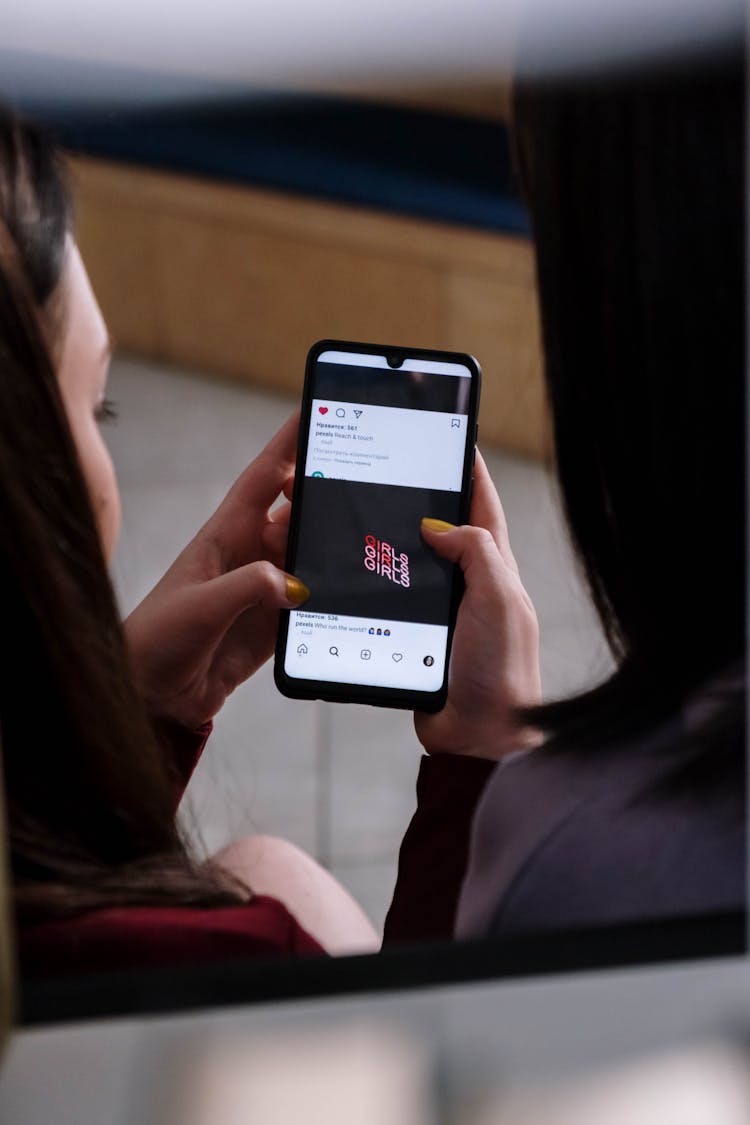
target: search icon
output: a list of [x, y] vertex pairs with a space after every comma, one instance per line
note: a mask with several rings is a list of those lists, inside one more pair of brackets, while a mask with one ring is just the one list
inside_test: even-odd
[[339, 651], [337, 647], [332, 645], [329, 649], [329, 654], [333, 656], [338, 657], [339, 655]]

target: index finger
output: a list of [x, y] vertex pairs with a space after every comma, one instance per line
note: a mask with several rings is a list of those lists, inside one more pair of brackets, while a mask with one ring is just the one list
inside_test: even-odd
[[240, 507], [245, 513], [249, 510], [264, 512], [268, 510], [283, 490], [286, 483], [294, 473], [300, 417], [300, 413], [297, 409], [239, 477], [228, 493], [220, 508], [225, 510]]
[[505, 562], [518, 574], [518, 567], [511, 549], [506, 519], [499, 496], [484, 459], [477, 447], [474, 468], [472, 498], [470, 512], [470, 524], [487, 529], [491, 534]]

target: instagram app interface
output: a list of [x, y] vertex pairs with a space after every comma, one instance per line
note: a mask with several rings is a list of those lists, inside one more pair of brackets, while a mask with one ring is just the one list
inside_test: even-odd
[[383, 357], [331, 351], [322, 353], [316, 364], [302, 495], [295, 573], [309, 586], [312, 595], [303, 610], [291, 611], [284, 668], [289, 677], [424, 691], [439, 691], [444, 677], [453, 568], [435, 555], [422, 541], [419, 524], [424, 515], [456, 522], [460, 512], [460, 493], [467, 440], [475, 439], [467, 431], [472, 373], [462, 364], [413, 359], [393, 371]]

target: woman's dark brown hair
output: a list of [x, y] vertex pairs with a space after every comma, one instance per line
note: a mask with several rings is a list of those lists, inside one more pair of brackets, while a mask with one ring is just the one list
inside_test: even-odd
[[135, 690], [129, 672], [123, 636], [92, 509], [59, 394], [53, 358], [66, 313], [59, 290], [71, 226], [71, 206], [64, 171], [51, 143], [39, 129], [0, 109], [0, 561], [0, 615], [4, 654], [0, 691], [0, 721], [15, 898], [20, 919], [64, 914], [90, 907], [129, 903], [237, 903], [238, 887], [189, 859], [175, 823], [179, 777]]
[[[569, 527], [617, 665], [614, 676], [592, 692], [539, 709], [532, 717], [550, 732], [601, 741], [672, 714], [705, 682], [743, 664], [746, 632], [745, 339], [745, 50], [731, 49], [670, 64], [621, 67], [568, 80], [525, 76], [517, 85], [514, 110], [519, 165], [533, 219], [548, 393], [553, 421], [558, 475]], [[742, 745], [742, 722], [737, 722], [735, 746]]]

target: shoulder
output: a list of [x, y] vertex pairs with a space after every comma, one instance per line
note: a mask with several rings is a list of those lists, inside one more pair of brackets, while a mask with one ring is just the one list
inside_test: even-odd
[[[720, 763], [706, 754], [690, 759], [694, 741], [681, 716], [644, 736], [614, 745], [583, 750], [562, 746], [541, 748], [497, 771], [488, 785], [476, 815], [470, 861], [459, 907], [459, 930], [462, 936], [596, 925], [743, 907], [745, 895], [745, 828], [744, 761], [742, 752], [725, 755]], [[742, 746], [742, 729], [732, 730], [729, 743]]]
[[704, 792], [702, 801], [685, 793], [654, 792], [634, 785], [627, 793], [615, 793], [605, 785], [550, 827], [509, 879], [501, 901], [497, 902], [489, 928], [495, 933], [565, 926], [594, 926], [608, 923], [683, 916], [743, 908], [745, 895], [745, 808], [737, 790], [719, 789]]

